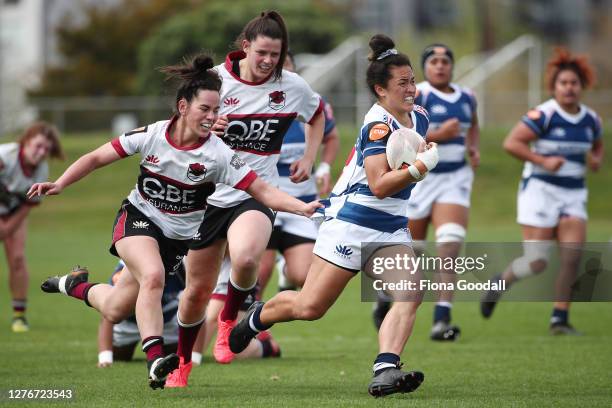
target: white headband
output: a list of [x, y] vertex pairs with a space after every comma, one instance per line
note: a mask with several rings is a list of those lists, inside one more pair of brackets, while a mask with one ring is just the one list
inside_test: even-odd
[[383, 59], [389, 56], [398, 54], [398, 51], [394, 48], [390, 49], [389, 49], [380, 54], [376, 59], [378, 61]]

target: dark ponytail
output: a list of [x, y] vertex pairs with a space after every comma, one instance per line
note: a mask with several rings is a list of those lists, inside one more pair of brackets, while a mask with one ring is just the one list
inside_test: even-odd
[[391, 66], [408, 66], [412, 67], [410, 60], [406, 55], [395, 50], [395, 45], [392, 39], [385, 35], [381, 34], [376, 34], [370, 39], [369, 44], [371, 52], [368, 58], [370, 62], [367, 72], [366, 80], [368, 87], [374, 96], [378, 97], [375, 90], [375, 85], [379, 85], [385, 88], [391, 76], [390, 69]]
[[221, 88], [222, 82], [220, 77], [217, 72], [213, 69], [214, 65], [213, 59], [209, 55], [203, 54], [199, 54], [189, 59], [185, 58], [183, 64], [168, 66], [159, 69], [161, 72], [166, 74], [166, 80], [177, 80], [179, 83], [176, 92], [176, 97], [175, 106], [178, 110], [178, 102], [184, 98], [189, 102], [196, 96], [199, 90], [209, 90], [219, 92]]
[[287, 54], [289, 41], [287, 29], [284, 21], [281, 15], [275, 11], [264, 11], [257, 17], [247, 23], [240, 34], [235, 41], [235, 45], [238, 49], [242, 49], [242, 41], [246, 40], [250, 42], [254, 41], [258, 35], [281, 40], [281, 51], [279, 60], [274, 72], [274, 80], [281, 80], [283, 67]]

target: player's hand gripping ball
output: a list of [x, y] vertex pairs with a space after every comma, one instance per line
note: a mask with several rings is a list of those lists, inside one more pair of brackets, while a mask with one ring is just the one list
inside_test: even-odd
[[412, 164], [416, 161], [418, 153], [425, 151], [426, 147], [426, 143], [423, 137], [413, 130], [406, 128], [402, 128], [394, 131], [389, 137], [386, 147], [387, 160], [390, 168], [394, 170], [404, 168]]

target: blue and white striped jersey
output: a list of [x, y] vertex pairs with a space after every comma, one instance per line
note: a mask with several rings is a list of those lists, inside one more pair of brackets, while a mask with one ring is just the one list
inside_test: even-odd
[[580, 111], [576, 114], [571, 114], [564, 111], [553, 98], [530, 110], [521, 120], [534, 131], [539, 138], [532, 144], [532, 151], [543, 156], [561, 156], [566, 159], [565, 163], [554, 173], [530, 162], [525, 163], [523, 174], [524, 179], [534, 177], [555, 185], [567, 188], [583, 188], [586, 169], [586, 154], [592, 148], [593, 142], [601, 138], [602, 128], [601, 119], [594, 111], [584, 105], [580, 104]]
[[[344, 169], [330, 196], [329, 205], [325, 212], [325, 217], [332, 217], [364, 227], [384, 232], [393, 232], [406, 227], [408, 219], [406, 216], [408, 199], [415, 184], [409, 184], [402, 190], [392, 196], [381, 199], [375, 197], [368, 185], [364, 163], [365, 158], [372, 155], [386, 154], [386, 144], [389, 136], [393, 131], [403, 127], [395, 118], [380, 105], [374, 104], [366, 115], [356, 143]], [[422, 107], [415, 105], [411, 115], [413, 125], [412, 129], [424, 137], [427, 131], [429, 123], [427, 113]]]
[[[285, 135], [281, 149], [279, 160], [277, 164], [277, 168], [279, 175], [279, 189], [305, 202], [309, 202], [315, 200], [318, 194], [316, 180], [312, 177], [300, 183], [294, 183], [289, 179], [290, 173], [290, 165], [303, 157], [305, 150], [305, 142], [304, 123], [294, 120]], [[331, 106], [321, 98], [324, 103], [324, 114], [325, 118], [324, 133], [324, 140], [335, 127], [335, 120]]]
[[439, 164], [430, 172], [439, 173], [454, 171], [466, 165], [465, 154], [465, 141], [468, 131], [472, 124], [477, 105], [475, 97], [471, 91], [451, 82], [450, 86], [455, 92], [447, 94], [436, 89], [427, 82], [422, 82], [416, 85], [419, 93], [414, 103], [423, 106], [428, 112], [430, 119], [430, 129], [434, 130], [438, 128], [447, 120], [454, 118], [458, 119], [460, 123], [460, 133], [445, 142], [438, 142]]

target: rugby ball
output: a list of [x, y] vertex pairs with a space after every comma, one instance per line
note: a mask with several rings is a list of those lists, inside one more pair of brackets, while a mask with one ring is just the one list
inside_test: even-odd
[[413, 164], [416, 160], [417, 153], [423, 151], [426, 144], [423, 137], [413, 130], [406, 128], [402, 128], [397, 130], [396, 130], [389, 136], [386, 147], [387, 160], [390, 168], [394, 170], [400, 169], [405, 166]]

